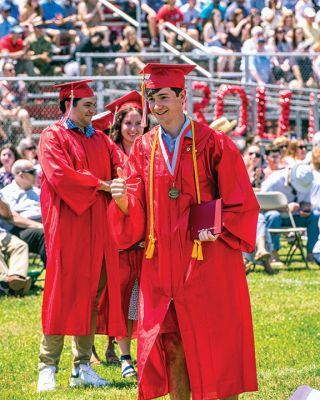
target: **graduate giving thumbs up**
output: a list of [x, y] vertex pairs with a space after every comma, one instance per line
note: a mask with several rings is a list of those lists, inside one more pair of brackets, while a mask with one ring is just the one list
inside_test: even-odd
[[112, 198], [114, 199], [121, 211], [128, 215], [128, 206], [127, 187], [123, 171], [121, 167], [118, 167], [117, 170], [118, 178], [113, 179], [113, 180], [110, 186]]

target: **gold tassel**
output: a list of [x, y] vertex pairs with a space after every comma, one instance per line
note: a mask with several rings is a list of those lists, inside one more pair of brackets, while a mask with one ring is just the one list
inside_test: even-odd
[[200, 241], [198, 241], [198, 253], [197, 260], [199, 261], [203, 261], [203, 255], [202, 246], [202, 242]]
[[203, 259], [202, 242], [199, 240], [194, 240], [194, 243], [192, 253], [192, 258], [199, 260], [197, 261], [202, 261]]
[[152, 259], [154, 253], [155, 247], [155, 239], [150, 233], [149, 237], [149, 241], [147, 249], [145, 253], [146, 258], [148, 259]]
[[194, 243], [192, 253], [192, 258], [197, 258], [198, 254], [198, 249], [197, 240], [194, 240]]

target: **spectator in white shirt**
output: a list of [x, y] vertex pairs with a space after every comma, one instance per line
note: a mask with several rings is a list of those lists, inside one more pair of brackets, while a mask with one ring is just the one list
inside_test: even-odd
[[22, 229], [7, 223], [4, 227], [9, 231], [28, 243], [30, 252], [39, 254], [45, 265], [46, 261], [46, 255], [44, 237], [43, 226], [41, 222], [40, 191], [38, 188], [34, 187], [36, 171], [31, 161], [20, 159], [15, 162], [12, 167], [12, 171], [14, 175], [14, 181], [2, 189], [1, 192], [4, 197], [4, 200], [9, 204], [10, 208], [21, 216], [27, 222]]
[[[314, 247], [318, 239], [319, 232], [318, 223], [318, 216], [316, 216], [311, 208], [311, 192], [313, 181], [313, 173], [311, 167], [306, 164], [298, 163], [291, 167], [273, 172], [261, 185], [261, 192], [268, 192], [279, 191], [285, 194], [288, 200], [288, 206], [293, 215], [296, 225], [300, 227], [306, 227], [308, 239], [307, 244], [307, 251], [309, 260], [311, 260]], [[283, 217], [280, 212], [276, 210], [272, 210], [265, 213], [267, 228], [278, 228], [291, 225], [288, 217]], [[279, 236], [273, 234], [272, 239], [273, 249], [272, 254], [274, 261], [279, 261], [279, 257], [278, 252], [280, 248], [280, 243]]]

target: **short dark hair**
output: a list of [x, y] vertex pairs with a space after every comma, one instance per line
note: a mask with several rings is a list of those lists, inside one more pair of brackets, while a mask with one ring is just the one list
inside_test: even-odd
[[271, 143], [265, 146], [265, 154], [268, 156], [272, 153], [278, 152], [280, 155], [280, 149], [273, 144]]
[[[68, 101], [70, 101], [70, 99], [66, 98], [62, 100], [61, 100], [59, 104], [60, 111], [63, 113], [67, 112], [66, 111], [66, 107], [65, 103]], [[73, 107], [76, 107], [80, 99], [81, 98], [74, 98], [73, 101]]]
[[[146, 89], [146, 93], [147, 97], [151, 96], [155, 94], [164, 88], [159, 88], [157, 89]], [[183, 89], [180, 88], [170, 87], [170, 91], [171, 89], [174, 93], [175, 91], [176, 97], [178, 97], [180, 93], [181, 93]]]

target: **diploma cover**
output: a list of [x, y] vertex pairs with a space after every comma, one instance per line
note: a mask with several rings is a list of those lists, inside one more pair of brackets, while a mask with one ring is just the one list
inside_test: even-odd
[[199, 232], [203, 229], [210, 230], [213, 235], [222, 233], [222, 199], [220, 198], [211, 201], [199, 204], [192, 205], [190, 209], [190, 235], [192, 240], [198, 240]]

